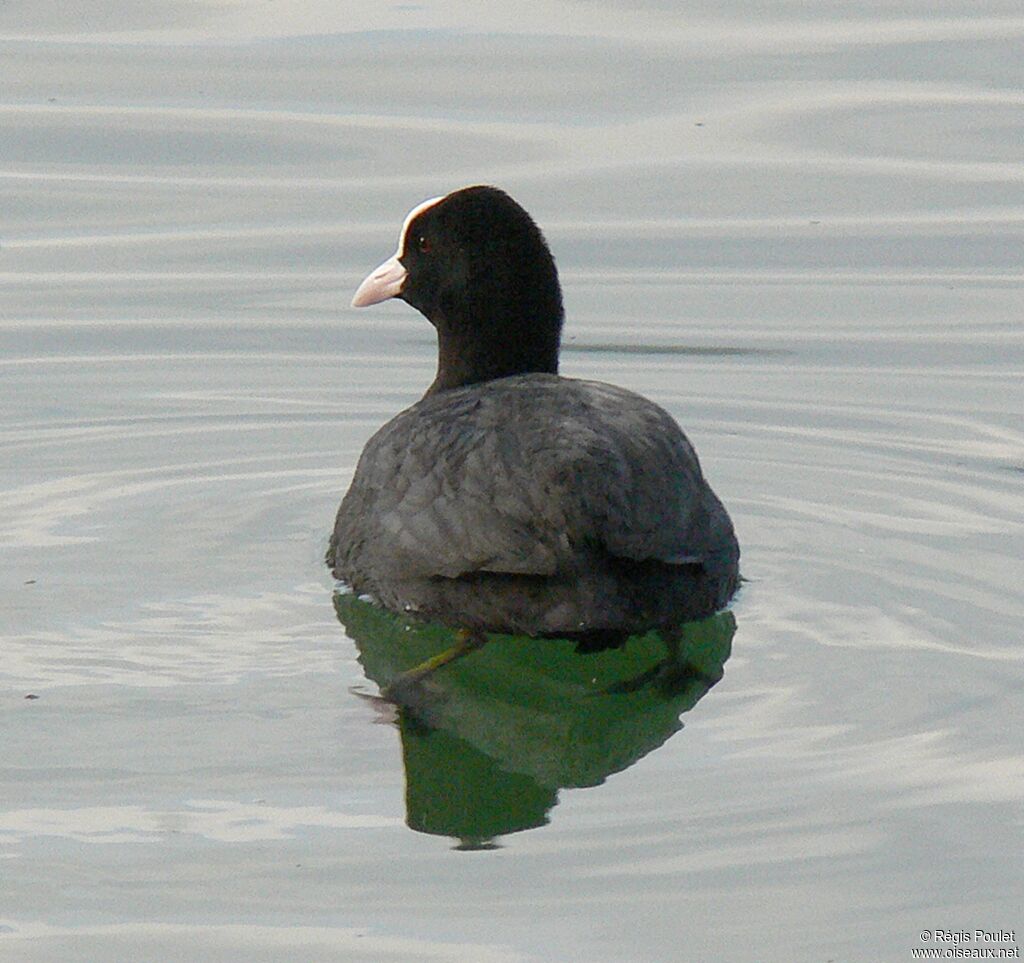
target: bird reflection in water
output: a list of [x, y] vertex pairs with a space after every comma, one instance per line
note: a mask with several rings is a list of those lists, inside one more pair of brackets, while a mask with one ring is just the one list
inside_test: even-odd
[[[732, 612], [724, 611], [700, 621], [687, 623], [670, 642], [653, 632], [596, 652], [580, 652], [573, 641], [489, 634], [487, 644], [389, 696], [398, 703], [395, 720], [401, 736], [406, 780], [407, 825], [416, 831], [458, 839], [457, 849], [494, 849], [498, 837], [545, 825], [562, 789], [596, 786], [657, 748], [682, 727], [680, 715], [693, 707], [722, 677], [736, 625]], [[345, 592], [334, 598], [338, 618], [357, 647], [365, 674], [385, 692], [394, 680], [452, 646], [456, 634], [451, 629], [402, 617]]]

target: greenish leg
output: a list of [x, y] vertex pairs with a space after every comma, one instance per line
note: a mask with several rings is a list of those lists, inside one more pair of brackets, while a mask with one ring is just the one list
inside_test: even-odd
[[649, 685], [653, 685], [667, 694], [677, 693], [690, 682], [698, 681], [710, 688], [721, 680], [721, 675], [709, 676], [699, 668], [682, 658], [679, 638], [676, 634], [661, 638], [666, 647], [666, 657], [647, 670], [634, 677], [612, 685], [605, 691], [609, 694], [620, 694], [638, 691]]
[[410, 691], [439, 669], [480, 648], [488, 641], [485, 633], [479, 630], [461, 629], [456, 634], [456, 641], [451, 647], [400, 674], [382, 690], [382, 695], [387, 699], [401, 703], [405, 702]]

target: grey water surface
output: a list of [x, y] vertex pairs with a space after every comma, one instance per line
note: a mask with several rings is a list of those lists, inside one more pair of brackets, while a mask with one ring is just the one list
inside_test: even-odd
[[[16, 961], [860, 961], [911, 960], [925, 930], [1024, 931], [1024, 648], [1024, 13], [1015, 1], [634, 4], [543, 0], [522, 4], [98, 3], [79, 10], [45, 0], [0, 7], [0, 959]], [[568, 314], [563, 373], [625, 384], [661, 403], [683, 424], [739, 530], [745, 578], [714, 677], [592, 778], [541, 780], [536, 823], [470, 848], [409, 818], [405, 778], [415, 732], [380, 703], [369, 656], [339, 621], [322, 555], [335, 510], [367, 437], [430, 383], [434, 348], [430, 326], [398, 301], [356, 312], [347, 303], [360, 277], [391, 253], [402, 217], [419, 200], [479, 181], [507, 188], [542, 224], [560, 265]], [[499, 779], [522, 776], [500, 746], [490, 762]], [[498, 717], [477, 701], [462, 733]]]

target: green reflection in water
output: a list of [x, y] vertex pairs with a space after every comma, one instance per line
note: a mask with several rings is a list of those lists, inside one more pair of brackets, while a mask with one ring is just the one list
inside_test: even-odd
[[[630, 638], [623, 646], [580, 655], [573, 642], [491, 634], [487, 646], [439, 670], [419, 687], [416, 699], [397, 710], [406, 776], [407, 824], [416, 831], [457, 838], [461, 849], [490, 848], [498, 836], [545, 825], [560, 788], [595, 786], [658, 747], [683, 726], [679, 719], [721, 678], [736, 626], [731, 611], [686, 626], [673, 644], [652, 633]], [[399, 675], [454, 644], [453, 630], [397, 616], [350, 594], [336, 594], [337, 616], [356, 645], [366, 675], [383, 689]]]

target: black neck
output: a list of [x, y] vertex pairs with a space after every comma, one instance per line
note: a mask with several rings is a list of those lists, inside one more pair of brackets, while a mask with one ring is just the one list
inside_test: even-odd
[[500, 329], [490, 338], [481, 338], [479, 329], [468, 329], [438, 324], [438, 365], [436, 377], [429, 389], [428, 394], [513, 375], [531, 373], [558, 374], [559, 326], [555, 324], [546, 338], [534, 330], [527, 339], [520, 331], [504, 329], [508, 334], [502, 338]]

